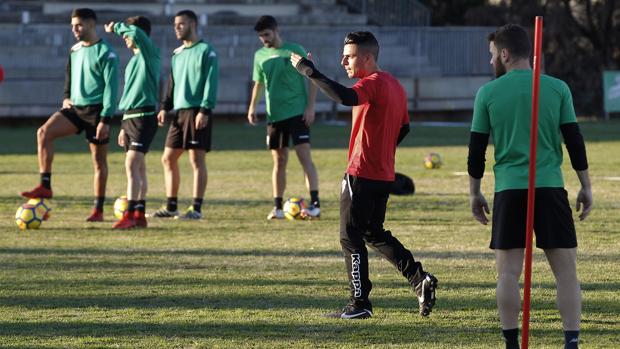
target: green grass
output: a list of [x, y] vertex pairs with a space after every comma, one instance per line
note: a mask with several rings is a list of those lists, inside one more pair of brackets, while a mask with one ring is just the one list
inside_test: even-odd
[[[83, 136], [71, 137], [58, 143], [53, 180], [56, 197], [52, 202], [52, 218], [38, 230], [18, 232], [11, 217], [22, 201], [16, 193], [37, 184], [35, 128], [1, 128], [0, 133], [0, 346], [11, 348], [259, 348], [367, 347], [386, 348], [497, 348], [501, 346], [494, 294], [495, 275], [492, 251], [487, 248], [491, 228], [476, 224], [469, 213], [466, 168], [468, 129], [416, 127], [397, 153], [397, 170], [414, 177], [417, 191], [413, 197], [391, 197], [385, 225], [439, 278], [438, 305], [427, 320], [414, 313], [417, 303], [404, 280], [392, 266], [371, 251], [370, 263], [375, 316], [368, 321], [350, 322], [321, 318], [321, 314], [341, 307], [348, 300], [346, 277], [338, 240], [338, 194], [345, 164], [348, 127], [318, 125], [313, 130], [313, 156], [321, 177], [322, 220], [309, 222], [268, 222], [264, 219], [271, 206], [271, 157], [264, 147], [264, 129], [222, 122], [215, 127], [215, 151], [208, 155], [209, 181], [206, 200], [206, 219], [200, 222], [150, 221], [148, 230], [112, 231], [111, 205], [114, 197], [123, 194], [125, 183], [122, 152], [115, 145], [109, 159], [110, 174], [105, 224], [84, 223], [92, 201], [92, 169]], [[589, 220], [577, 223], [579, 242], [579, 270], [583, 291], [582, 347], [586, 348], [620, 348], [620, 232], [618, 186], [620, 163], [620, 123], [583, 123], [594, 186], [595, 208]], [[560, 348], [563, 340], [559, 315], [555, 307], [553, 278], [540, 250], [535, 250], [533, 271], [531, 348]], [[150, 184], [148, 208], [153, 209], [164, 201], [162, 169], [159, 163], [164, 134], [161, 130], [147, 158]], [[299, 163], [291, 155], [286, 196], [306, 195]], [[191, 172], [187, 157], [183, 157], [180, 199], [184, 205], [190, 204]], [[420, 162], [430, 150], [442, 154], [445, 164], [440, 170], [425, 170]], [[573, 203], [579, 184], [567, 160], [564, 167], [570, 199]], [[484, 180], [484, 193], [492, 200], [493, 177], [489, 173]]]

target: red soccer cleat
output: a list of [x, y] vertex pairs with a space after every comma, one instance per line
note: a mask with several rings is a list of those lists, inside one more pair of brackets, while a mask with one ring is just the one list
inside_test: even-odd
[[135, 211], [134, 217], [135, 225], [136, 227], [145, 228], [148, 226], [147, 221], [145, 217], [145, 212]]
[[86, 220], [88, 222], [101, 222], [104, 220], [103, 217], [103, 211], [96, 208], [93, 208], [93, 210], [91, 214]]
[[27, 198], [38, 198], [51, 199], [53, 195], [52, 190], [46, 188], [41, 185], [39, 185], [32, 190], [30, 191], [21, 192], [20, 196]]
[[113, 224], [112, 228], [115, 229], [130, 229], [136, 227], [136, 220], [135, 222], [134, 217], [129, 211], [125, 211], [125, 212], [122, 218]]

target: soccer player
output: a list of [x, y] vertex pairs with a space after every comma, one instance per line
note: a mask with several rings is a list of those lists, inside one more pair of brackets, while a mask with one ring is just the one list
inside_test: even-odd
[[107, 159], [110, 123], [115, 110], [118, 85], [118, 58], [112, 47], [104, 40], [99, 38], [96, 32], [96, 15], [93, 10], [85, 8], [72, 10], [71, 19], [72, 33], [78, 41], [70, 50], [65, 79], [63, 107], [51, 116], [37, 131], [38, 158], [41, 184], [30, 191], [20, 193], [26, 198], [52, 198], [51, 175], [54, 152], [53, 143], [57, 139], [85, 131], [91, 153], [94, 170], [94, 182], [95, 206], [87, 221], [103, 221], [103, 210], [108, 172]]
[[[171, 63], [171, 71], [166, 95], [158, 115], [159, 124], [163, 125], [168, 111], [175, 108], [176, 112], [168, 130], [162, 162], [164, 170], [167, 204], [153, 214], [153, 217], [175, 217], [185, 219], [201, 219], [203, 199], [207, 184], [207, 170], [205, 160], [206, 153], [210, 151], [213, 119], [212, 112], [216, 105], [218, 82], [218, 55], [211, 45], [198, 38], [196, 13], [189, 10], [181, 10], [174, 18], [175, 37], [184, 43], [174, 51]], [[193, 203], [181, 217], [177, 208], [177, 198], [180, 181], [178, 159], [187, 149], [194, 173], [193, 190]]]
[[127, 188], [128, 209], [120, 220], [114, 223], [113, 228], [118, 229], [127, 229], [135, 227], [146, 227], [145, 208], [146, 202], [147, 182], [145, 156], [157, 130], [156, 108], [158, 103], [160, 60], [159, 50], [150, 39], [151, 24], [148, 18], [141, 16], [128, 17], [124, 24], [111, 22], [104, 26], [106, 32], [115, 33], [123, 38], [127, 47], [134, 53], [125, 70], [125, 82], [123, 94], [119, 106], [124, 112], [121, 130], [118, 137], [118, 144], [124, 148], [126, 152], [125, 166], [128, 183]]
[[435, 291], [438, 280], [431, 274], [424, 271], [420, 262], [415, 260], [411, 252], [383, 226], [390, 189], [395, 177], [394, 163], [396, 147], [409, 132], [409, 119], [406, 94], [402, 86], [392, 75], [379, 69], [377, 64], [379, 44], [371, 32], [363, 31], [349, 33], [345, 39], [341, 63], [350, 79], [359, 79], [352, 88], [347, 88], [328, 78], [318, 71], [312, 61], [295, 54], [291, 55], [291, 62], [299, 72], [310, 78], [328, 97], [341, 104], [353, 107], [352, 129], [349, 146], [348, 167], [344, 176], [340, 197], [340, 242], [344, 253], [350, 287], [350, 301], [342, 310], [326, 316], [347, 319], [361, 319], [372, 317], [372, 305], [368, 298], [372, 287], [369, 278], [367, 244], [376, 250], [395, 266], [407, 279], [417, 296], [419, 311], [422, 316], [428, 316], [435, 304]]
[[[490, 248], [494, 250], [498, 276], [496, 293], [499, 316], [506, 348], [518, 348], [518, 320], [520, 308], [519, 280], [523, 265], [525, 241], [531, 109], [532, 70], [529, 59], [531, 48], [528, 36], [523, 28], [509, 23], [488, 36], [492, 64], [497, 78], [481, 87], [476, 95], [469, 147], [468, 170], [470, 177], [470, 203], [474, 218], [483, 225], [488, 223], [489, 206], [480, 188], [485, 166], [485, 154], [490, 134], [493, 138], [495, 161], [494, 171], [495, 187]], [[581, 313], [580, 285], [576, 272], [576, 233], [561, 170], [562, 158], [561, 136], [566, 144], [572, 165], [581, 184], [576, 203], [577, 211], [584, 208], [578, 218], [585, 219], [592, 209], [592, 194], [585, 145], [577, 123], [570, 90], [564, 82], [543, 74], [540, 78], [540, 99], [536, 172], [535, 213], [534, 228], [536, 235], [536, 246], [543, 249], [556, 280], [557, 300], [565, 335], [565, 348], [577, 348]]]
[[253, 73], [254, 84], [248, 111], [248, 122], [253, 125], [257, 124], [256, 106], [263, 92], [265, 93], [267, 120], [267, 144], [273, 158], [272, 185], [274, 206], [267, 219], [283, 219], [283, 199], [286, 183], [286, 168], [288, 160], [289, 137], [291, 138], [299, 161], [303, 168], [306, 185], [310, 193], [310, 204], [303, 212], [304, 217], [316, 219], [320, 217], [320, 204], [317, 171], [311, 157], [310, 134], [310, 125], [314, 122], [315, 116], [314, 106], [317, 90], [316, 86], [310, 83], [310, 88], [306, 92], [306, 83], [290, 64], [291, 53], [307, 56], [304, 48], [297, 44], [283, 41], [280, 36], [276, 19], [271, 16], [261, 16], [254, 27], [264, 47], [256, 51], [254, 56]]

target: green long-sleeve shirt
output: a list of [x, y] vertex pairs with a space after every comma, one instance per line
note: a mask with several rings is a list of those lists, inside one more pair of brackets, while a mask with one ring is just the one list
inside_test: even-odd
[[114, 25], [114, 32], [120, 36], [127, 36], [133, 40], [139, 51], [130, 59], [125, 70], [125, 82], [123, 94], [118, 108], [126, 112], [151, 107], [153, 110], [146, 113], [125, 113], [124, 119], [145, 115], [155, 115], [155, 107], [157, 106], [158, 98], [160, 63], [160, 57], [159, 50], [154, 44], [147, 34], [141, 29], [134, 25], [129, 25], [119, 22]]
[[188, 47], [182, 46], [174, 50], [171, 65], [171, 75], [165, 99], [162, 104], [161, 108], [165, 110], [193, 108], [199, 107], [202, 112], [215, 108], [216, 104], [218, 84], [218, 59], [217, 54], [212, 46], [201, 40]]
[[95, 44], [88, 46], [84, 46], [80, 41], [71, 48], [65, 81], [64, 98], [70, 98], [74, 106], [84, 106], [89, 105], [102, 104], [103, 108], [101, 114], [102, 117], [112, 117], [115, 110], [118, 91], [118, 57], [114, 50], [105, 40], [101, 39]]

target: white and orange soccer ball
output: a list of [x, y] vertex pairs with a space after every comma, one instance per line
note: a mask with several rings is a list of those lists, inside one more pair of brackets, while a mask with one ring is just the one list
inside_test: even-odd
[[290, 220], [301, 220], [305, 219], [303, 211], [307, 207], [305, 202], [303, 198], [299, 197], [292, 197], [286, 201], [283, 207], [283, 211], [286, 218]]

